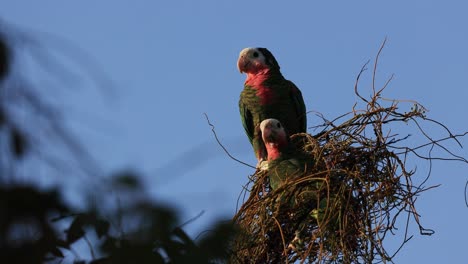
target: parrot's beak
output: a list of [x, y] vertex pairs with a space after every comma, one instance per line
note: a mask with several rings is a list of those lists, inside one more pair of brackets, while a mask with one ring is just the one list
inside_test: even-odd
[[247, 63], [244, 58], [243, 56], [240, 56], [237, 62], [237, 67], [240, 73], [244, 73], [246, 68]]
[[276, 132], [273, 128], [273, 126], [271, 123], [267, 123], [263, 129], [263, 139], [265, 143], [270, 144], [275, 141], [276, 136], [277, 138], [277, 134]]

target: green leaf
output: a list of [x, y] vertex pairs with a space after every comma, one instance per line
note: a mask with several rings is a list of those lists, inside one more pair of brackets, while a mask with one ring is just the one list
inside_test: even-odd
[[10, 143], [14, 154], [17, 158], [21, 158], [24, 154], [26, 150], [27, 146], [26, 139], [22, 133], [17, 129], [13, 128], [11, 132]]
[[0, 107], [0, 127], [2, 127], [2, 126], [6, 121], [5, 114]]
[[50, 249], [50, 253], [55, 256], [57, 257], [64, 258], [64, 256], [60, 249], [56, 248], [58, 247], [53, 247]]
[[107, 221], [101, 219], [97, 219], [94, 224], [94, 226], [96, 233], [99, 239], [100, 238], [107, 234], [110, 227], [110, 223]]
[[133, 189], [141, 189], [142, 185], [137, 174], [131, 171], [122, 171], [124, 172], [120, 172], [113, 176], [113, 180], [112, 184], [113, 186], [118, 188]]
[[0, 81], [1, 81], [5, 78], [9, 71], [11, 61], [11, 53], [9, 47], [8, 47], [5, 39], [4, 36], [0, 35]]
[[86, 217], [83, 215], [78, 215], [73, 221], [69, 228], [66, 232], [67, 232], [67, 241], [70, 245], [76, 241], [84, 236], [85, 234], [83, 227], [85, 223], [84, 218]]

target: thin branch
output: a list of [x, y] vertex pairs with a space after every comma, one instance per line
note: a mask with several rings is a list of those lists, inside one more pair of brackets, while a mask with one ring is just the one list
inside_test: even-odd
[[217, 142], [228, 156], [232, 159], [246, 166], [256, 169], [257, 168], [253, 166], [238, 159], [232, 156], [229, 152], [220, 141], [215, 131], [215, 127], [214, 126], [210, 121], [207, 114], [205, 112], [204, 114], [209, 126], [210, 126], [213, 134]]
[[191, 218], [185, 222], [181, 224], [176, 228], [178, 228], [182, 229], [185, 226], [193, 222], [202, 216], [205, 212], [203, 209], [200, 213], [195, 216]]
[[354, 87], [355, 94], [362, 100], [367, 103], [369, 102], [363, 97], [359, 94], [358, 89], [358, 84], [361, 76], [363, 72], [367, 70], [366, 66], [368, 65], [370, 61], [368, 60], [361, 68], [361, 69], [357, 76]]
[[466, 181], [464, 194], [465, 198], [465, 203], [468, 208], [468, 181]]
[[374, 62], [374, 66], [372, 78], [372, 89], [374, 93], [374, 95], [376, 95], [375, 90], [376, 70], [377, 72], [378, 63], [380, 55], [385, 45], [387, 39], [385, 36], [385, 38], [379, 49]]
[[[275, 222], [276, 223], [281, 235], [283, 247], [283, 253], [286, 257], [287, 256], [287, 249], [284, 236], [281, 226], [281, 225], [275, 217], [273, 217], [273, 218]], [[286, 258], [286, 263], [289, 263], [288, 259]]]
[[96, 259], [95, 253], [93, 248], [92, 244], [86, 235], [86, 233], [83, 237], [90, 251], [91, 256], [93, 260]]

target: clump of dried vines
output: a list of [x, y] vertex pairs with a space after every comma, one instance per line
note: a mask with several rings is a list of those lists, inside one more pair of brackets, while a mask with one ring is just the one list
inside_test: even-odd
[[[356, 103], [351, 112], [331, 121], [327, 120], [322, 116], [324, 123], [314, 128], [322, 130], [315, 135], [297, 134], [292, 136], [292, 141], [312, 159], [315, 165], [307, 169], [303, 177], [292, 179], [275, 191], [270, 190], [267, 172], [257, 171], [251, 178], [244, 192], [244, 202], [234, 219], [242, 231], [233, 242], [231, 263], [365, 263], [388, 262], [398, 251], [391, 253], [386, 250], [384, 242], [386, 237], [397, 230], [397, 220], [404, 220], [408, 229], [411, 217], [419, 228], [422, 235], [431, 235], [433, 231], [422, 227], [416, 207], [416, 197], [435, 186], [424, 186], [428, 176], [422, 179], [407, 164], [408, 157], [414, 156], [430, 162], [435, 159], [457, 160], [467, 163], [466, 159], [455, 154], [442, 144], [450, 139], [460, 144], [457, 139], [467, 133], [454, 135], [442, 123], [425, 117], [426, 109], [417, 102], [401, 100], [389, 100], [382, 97], [382, 93], [389, 83], [391, 76], [381, 89], [375, 89], [375, 76], [378, 60], [383, 44], [377, 55], [374, 66], [371, 97], [367, 99], [360, 95], [358, 89], [359, 80], [367, 64], [362, 68], [356, 80], [355, 91], [363, 107], [359, 111]], [[426, 142], [411, 148], [407, 135], [396, 133], [402, 124], [415, 128]], [[423, 129], [423, 124], [438, 126], [446, 132], [446, 137], [434, 139]], [[438, 148], [448, 155], [442, 157], [436, 157], [431, 154], [434, 148]], [[411, 111], [402, 112], [408, 103], [412, 105]], [[401, 247], [409, 240], [405, 232]], [[428, 150], [428, 155], [421, 154], [424, 150]]]

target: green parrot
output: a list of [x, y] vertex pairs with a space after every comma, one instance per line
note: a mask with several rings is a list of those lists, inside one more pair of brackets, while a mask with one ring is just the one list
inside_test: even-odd
[[[259, 126], [267, 154], [267, 167], [266, 172], [269, 178], [271, 190], [274, 191], [281, 187], [286, 181], [305, 176], [308, 171], [309, 172], [314, 169], [315, 162], [312, 157], [297, 149], [296, 145], [292, 143], [285, 129], [279, 120], [273, 119], [266, 119], [261, 122]], [[276, 208], [274, 214], [280, 213], [284, 210], [287, 210], [290, 220], [290, 224], [294, 226], [294, 236], [287, 247], [296, 251], [302, 250], [304, 246], [304, 233], [307, 229], [308, 225], [317, 221], [318, 215], [322, 216], [324, 212], [320, 211], [322, 207], [318, 206], [319, 202], [319, 194], [323, 186], [322, 181], [308, 181], [300, 187], [296, 185], [291, 189], [280, 193], [276, 200]]]
[[302, 152], [297, 149], [294, 144], [292, 144], [286, 131], [281, 122], [275, 119], [265, 119], [260, 124], [260, 128], [262, 140], [264, 143], [267, 154], [267, 169], [271, 188], [274, 190], [278, 189], [286, 180], [302, 176], [313, 165], [313, 161]]
[[306, 110], [301, 91], [297, 88], [295, 84], [284, 78], [280, 71], [280, 66], [270, 51], [265, 48], [245, 48], [240, 53], [237, 63], [238, 68], [241, 73], [246, 73], [247, 75], [243, 90], [240, 95], [239, 106], [242, 123], [249, 140], [253, 147], [258, 162], [257, 167], [265, 160], [267, 155], [266, 150], [261, 138], [261, 134], [258, 126], [264, 119], [273, 118], [278, 120], [284, 125], [285, 129], [290, 135], [298, 133], [305, 132], [307, 127]]

